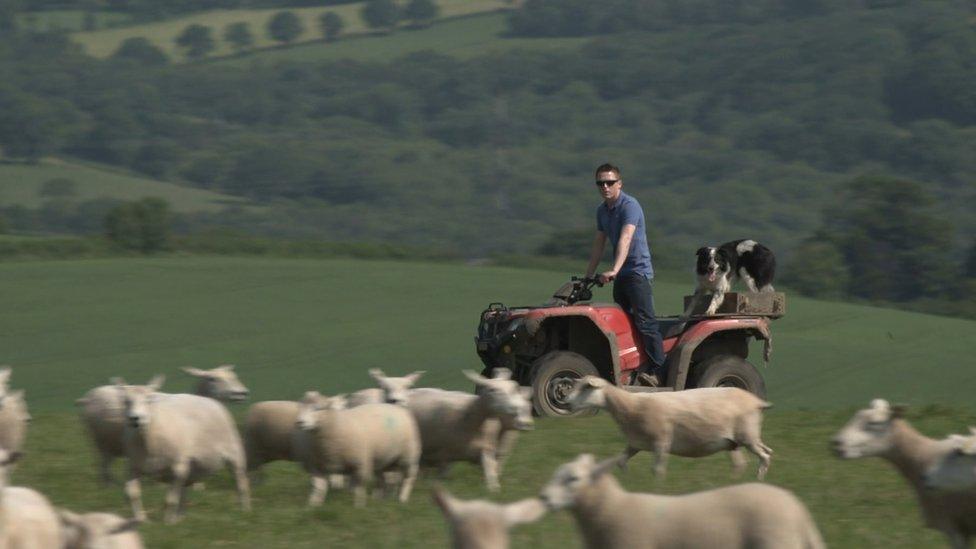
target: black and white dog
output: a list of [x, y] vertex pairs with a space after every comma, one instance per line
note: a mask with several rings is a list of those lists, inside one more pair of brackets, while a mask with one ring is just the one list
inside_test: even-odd
[[753, 240], [744, 239], [728, 242], [718, 247], [703, 247], [697, 250], [697, 288], [684, 316], [689, 316], [704, 296], [711, 294], [711, 301], [704, 315], [713, 315], [722, 304], [725, 294], [730, 291], [735, 277], [744, 281], [751, 292], [774, 292], [772, 284], [775, 272], [775, 257], [771, 250]]

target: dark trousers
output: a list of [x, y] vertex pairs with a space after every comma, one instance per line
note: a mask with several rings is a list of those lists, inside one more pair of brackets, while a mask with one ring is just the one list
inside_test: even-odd
[[613, 288], [613, 300], [632, 317], [643, 340], [645, 352], [652, 363], [652, 372], [664, 374], [660, 368], [663, 364], [665, 359], [661, 335], [658, 322], [655, 315], [652, 288], [651, 282], [640, 274], [630, 274], [615, 278]]

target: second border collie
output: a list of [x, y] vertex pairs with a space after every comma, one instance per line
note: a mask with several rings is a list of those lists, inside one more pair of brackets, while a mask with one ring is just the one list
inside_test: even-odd
[[744, 281], [751, 292], [774, 292], [772, 284], [776, 266], [775, 257], [770, 249], [753, 240], [743, 239], [728, 242], [718, 247], [703, 247], [697, 250], [697, 263], [696, 267], [697, 285], [692, 299], [684, 315], [689, 316], [703, 297], [709, 293], [712, 299], [704, 315], [713, 315], [722, 304], [725, 294], [731, 290], [733, 279], [738, 278]]

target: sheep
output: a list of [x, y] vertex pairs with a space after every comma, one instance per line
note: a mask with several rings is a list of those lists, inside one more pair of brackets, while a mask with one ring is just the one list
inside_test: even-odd
[[727, 387], [693, 389], [675, 392], [631, 393], [614, 385], [599, 377], [587, 376], [578, 381], [567, 399], [571, 410], [594, 407], [607, 409], [628, 441], [622, 464], [641, 450], [652, 451], [655, 455], [654, 474], [659, 477], [665, 476], [668, 454], [686, 457], [704, 457], [723, 450], [729, 451], [735, 477], [740, 475], [746, 463], [740, 447], [744, 447], [759, 457], [758, 479], [763, 480], [769, 468], [772, 451], [761, 439], [762, 412], [772, 405], [743, 389]]
[[[303, 458], [295, 447], [296, 425], [301, 405], [298, 401], [262, 401], [251, 406], [248, 410], [244, 423], [244, 437], [248, 471], [253, 473], [269, 462], [280, 460], [300, 462]], [[338, 395], [331, 398], [323, 405], [329, 409], [346, 409], [346, 395]]]
[[12, 370], [9, 366], [0, 367], [0, 406], [3, 406], [3, 401], [6, 397], [8, 393], [9, 389], [9, 380], [12, 374]]
[[970, 427], [970, 436], [950, 435], [949, 439], [952, 443], [952, 450], [945, 454], [925, 472], [924, 484], [927, 489], [950, 491], [973, 491], [976, 487], [976, 428]]
[[959, 441], [954, 437], [936, 441], [917, 432], [903, 417], [904, 407], [890, 405], [885, 399], [873, 399], [868, 408], [856, 412], [852, 418], [831, 440], [832, 448], [836, 456], [843, 459], [852, 459], [875, 456], [883, 458], [891, 463], [906, 479], [915, 491], [926, 526], [942, 532], [953, 547], [960, 548], [968, 547], [970, 540], [976, 533], [976, 496], [971, 492], [948, 492], [927, 490], [924, 485], [925, 473], [947, 455], [954, 452]]
[[441, 509], [450, 526], [454, 549], [507, 549], [509, 545], [509, 529], [515, 525], [536, 522], [547, 512], [539, 497], [529, 498], [508, 504], [502, 505], [483, 500], [461, 500], [454, 497], [447, 491], [436, 485], [432, 492], [434, 501]]
[[194, 392], [198, 395], [209, 397], [226, 402], [236, 402], [244, 400], [249, 396], [249, 391], [236, 375], [233, 365], [222, 365], [209, 370], [205, 370], [189, 367], [180, 368], [182, 371], [199, 379], [198, 384]]
[[304, 465], [312, 477], [312, 489], [308, 501], [311, 506], [322, 505], [327, 494], [326, 474], [349, 474], [354, 496], [354, 503], [358, 508], [366, 505], [366, 486], [373, 481], [374, 474], [389, 471], [398, 471], [402, 478], [398, 499], [402, 503], [408, 500], [418, 472], [421, 449], [420, 432], [415, 419], [405, 408], [389, 404], [368, 404], [344, 410], [329, 409], [328, 399], [311, 390], [303, 398], [297, 422], [300, 431], [296, 444], [304, 458]]
[[[123, 437], [125, 420], [123, 395], [116, 386], [117, 378], [112, 378], [112, 384], [96, 387], [75, 402], [80, 408], [81, 418], [89, 433], [99, 458], [100, 479], [104, 485], [115, 484], [111, 471], [112, 462], [117, 458], [125, 456], [125, 447]], [[165, 376], [156, 375], [144, 387], [152, 391], [159, 391], [165, 380]]]
[[533, 425], [529, 396], [531, 389], [523, 387], [510, 378], [510, 372], [499, 367], [495, 378], [489, 379], [467, 370], [463, 373], [479, 387], [480, 394], [475, 395], [459, 392], [428, 388], [413, 389], [406, 405], [417, 419], [423, 444], [422, 464], [439, 468], [443, 477], [453, 462], [468, 461], [481, 464], [487, 487], [491, 491], [499, 491], [499, 448], [504, 429], [503, 421], [519, 430], [530, 430]]
[[23, 390], [16, 390], [7, 394], [0, 406], [0, 447], [10, 452], [17, 452], [22, 449], [28, 426], [32, 418], [29, 414]]
[[773, 549], [818, 549], [826, 546], [807, 508], [788, 490], [762, 483], [747, 483], [676, 496], [626, 492], [609, 472], [623, 460], [621, 456], [597, 463], [591, 454], [583, 454], [573, 461], [559, 467], [539, 495], [549, 510], [569, 508], [580, 530], [586, 547], [597, 549], [676, 548], [691, 547]]
[[144, 549], [143, 543], [137, 529], [140, 523], [133, 519], [125, 519], [114, 514], [106, 513], [95, 513], [77, 514], [65, 509], [59, 509], [58, 512], [62, 528], [62, 532], [65, 542], [64, 549]]
[[60, 548], [64, 544], [60, 525], [56, 511], [47, 498], [37, 491], [26, 487], [8, 486], [8, 468], [21, 457], [21, 453], [12, 453], [0, 447], [0, 548]]
[[122, 380], [117, 380], [117, 388], [124, 396], [126, 420], [124, 430], [125, 449], [129, 464], [129, 473], [124, 492], [132, 508], [134, 518], [141, 521], [146, 519], [141, 498], [141, 477], [148, 476], [170, 483], [166, 498], [165, 521], [171, 523], [182, 519], [186, 497], [184, 488], [225, 466], [233, 471], [240, 503], [244, 511], [250, 511], [250, 489], [246, 469], [244, 449], [230, 413], [218, 401], [197, 395], [156, 393], [151, 387], [125, 385]]
[[380, 387], [360, 390], [348, 395], [346, 406], [350, 408], [369, 403], [387, 403], [399, 405], [404, 405], [408, 397], [409, 390], [425, 372], [418, 371], [403, 377], [387, 377], [379, 368], [372, 368], [368, 372]]

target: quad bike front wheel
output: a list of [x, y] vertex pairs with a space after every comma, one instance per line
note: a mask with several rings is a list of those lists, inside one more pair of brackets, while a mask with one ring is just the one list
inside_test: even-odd
[[596, 415], [597, 409], [571, 411], [568, 405], [568, 398], [578, 380], [588, 375], [599, 376], [599, 372], [589, 360], [580, 354], [568, 351], [552, 351], [536, 359], [532, 365], [533, 409], [538, 416], [578, 417]]
[[761, 399], [766, 399], [766, 388], [764, 380], [756, 368], [752, 364], [738, 356], [732, 355], [721, 355], [708, 358], [692, 367], [692, 377], [688, 387], [702, 388], [711, 387], [737, 387], [751, 392]]

